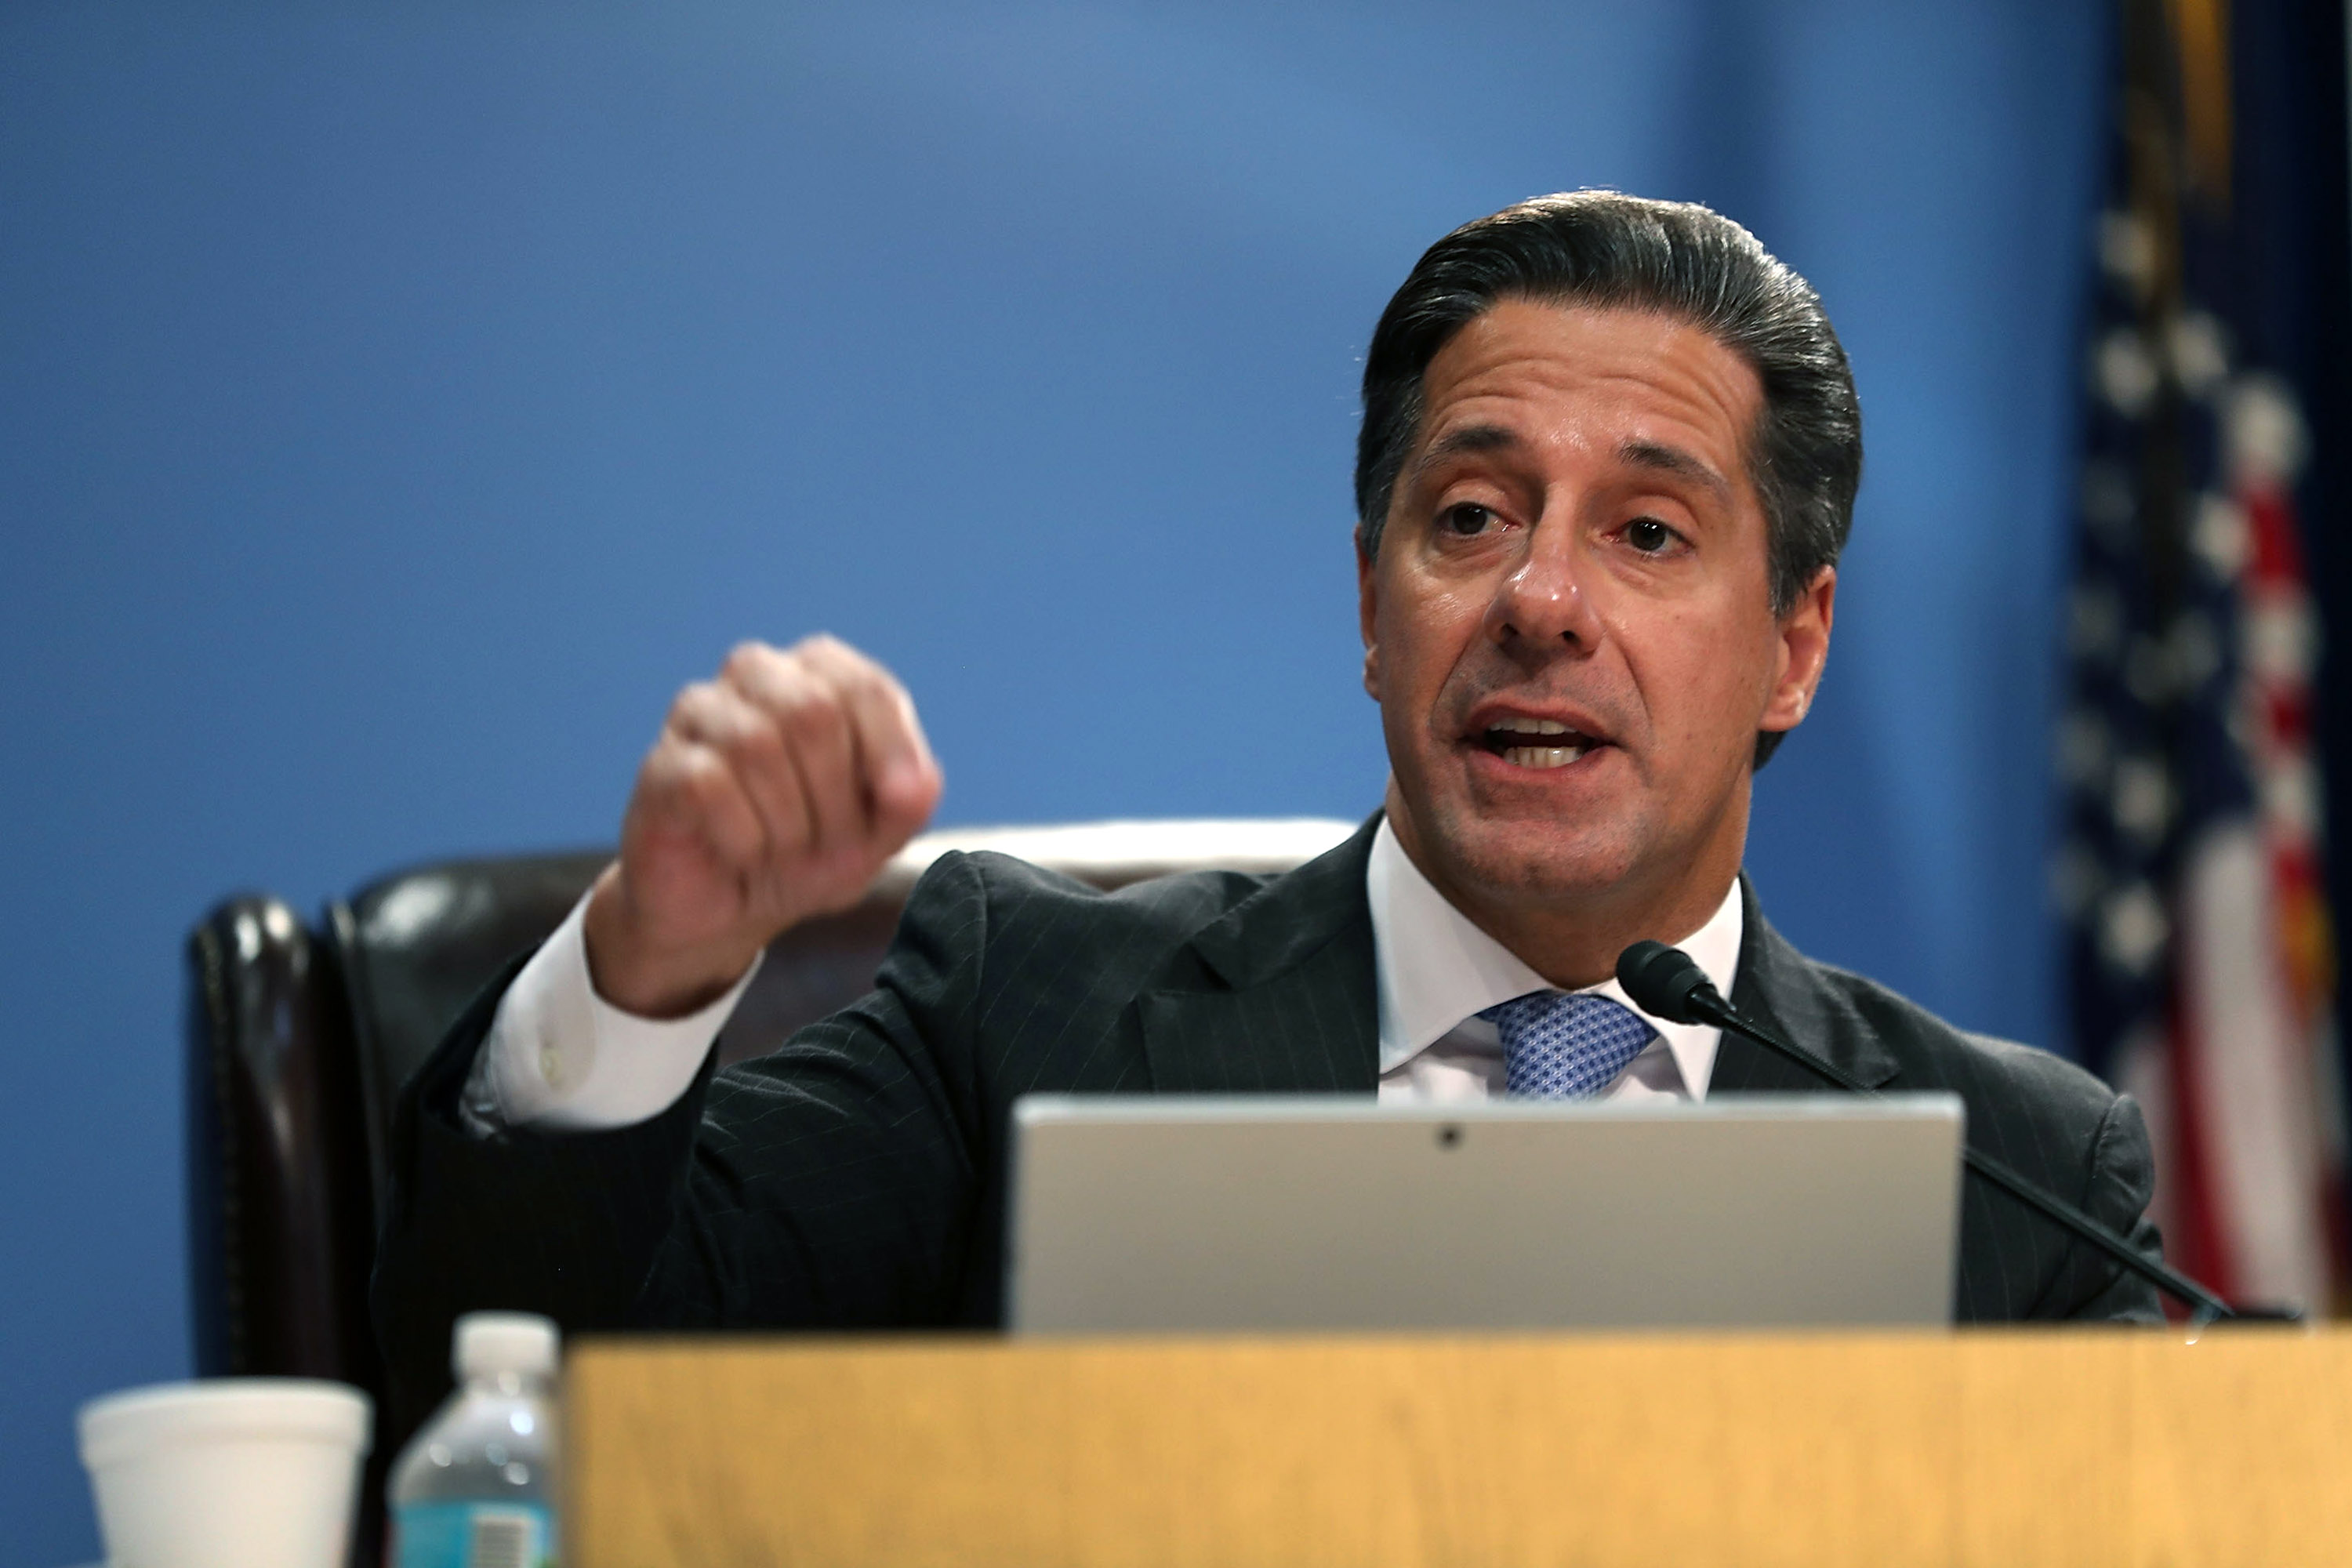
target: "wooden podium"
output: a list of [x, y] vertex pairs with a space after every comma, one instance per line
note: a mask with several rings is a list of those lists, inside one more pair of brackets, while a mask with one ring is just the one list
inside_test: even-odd
[[1458, 1564], [2332, 1564], [2352, 1561], [2352, 1331], [2220, 1327], [2195, 1339], [2158, 1330], [1964, 1331], [1949, 1333], [1553, 1335], [1214, 1340], [585, 1340], [567, 1368], [567, 1568], [656, 1568], [688, 1564], [1219, 1568]]

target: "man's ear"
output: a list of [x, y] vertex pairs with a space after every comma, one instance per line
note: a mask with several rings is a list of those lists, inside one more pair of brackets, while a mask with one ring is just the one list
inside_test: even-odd
[[1825, 664], [1832, 626], [1836, 580], [1835, 567], [1825, 565], [1819, 569], [1779, 624], [1775, 681], [1758, 727], [1766, 731], [1786, 731], [1801, 722], [1811, 703]]
[[1368, 552], [1366, 532], [1360, 521], [1355, 532], [1360, 598], [1360, 628], [1365, 650], [1363, 681], [1366, 691], [1376, 701], [1381, 700], [1378, 643], [1376, 636], [1378, 593], [1375, 559]]

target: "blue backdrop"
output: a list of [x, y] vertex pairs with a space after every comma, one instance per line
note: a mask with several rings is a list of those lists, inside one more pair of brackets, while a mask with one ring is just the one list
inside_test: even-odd
[[0, 1558], [49, 1568], [96, 1553], [69, 1413], [94, 1392], [186, 1372], [177, 1026], [182, 933], [216, 897], [267, 887], [308, 906], [394, 864], [442, 854], [603, 841], [669, 694], [740, 638], [831, 628], [894, 663], [922, 703], [950, 779], [945, 822], [1368, 810], [1384, 774], [1374, 713], [1359, 689], [1347, 496], [1359, 353], [1384, 298], [1438, 233], [1527, 194], [1592, 183], [1711, 202], [1746, 222], [1822, 289], [1857, 366], [1870, 453], [1828, 681], [1813, 717], [1763, 777], [1751, 864], [1777, 921], [1815, 954], [1875, 973], [1966, 1025], [2055, 1040], [2044, 755], [2074, 418], [2074, 330], [2101, 120], [2097, 4], [1392, 4], [1297, 16], [1265, 5], [402, 5], [149, 6], [23, 0], [0, 12], [0, 953], [6, 1059], [0, 1162]]

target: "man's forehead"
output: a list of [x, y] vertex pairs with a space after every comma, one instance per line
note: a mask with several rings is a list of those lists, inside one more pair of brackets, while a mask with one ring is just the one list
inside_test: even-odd
[[1627, 309], [1505, 300], [1466, 324], [1433, 356], [1424, 378], [1424, 406], [1412, 468], [1416, 473], [1449, 458], [1567, 438], [1633, 465], [1717, 486], [1738, 466], [1762, 402], [1761, 382], [1747, 361], [1700, 328], [1664, 314]]

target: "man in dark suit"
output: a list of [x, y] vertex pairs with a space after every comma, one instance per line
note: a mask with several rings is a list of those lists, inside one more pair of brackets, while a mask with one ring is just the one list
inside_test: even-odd
[[[991, 1324], [999, 1311], [1008, 1108], [1025, 1091], [1682, 1095], [1818, 1087], [1739, 1039], [1641, 1016], [1610, 978], [1616, 954], [1643, 937], [1683, 944], [1738, 1005], [1876, 1087], [1960, 1093], [1974, 1143], [2154, 1248], [2147, 1138], [2133, 1103], [2046, 1053], [1963, 1034], [1866, 980], [1811, 963], [1773, 933], [1740, 873], [1753, 770], [1801, 719], [1821, 676], [1860, 461], [1859, 412], [1844, 356], [1813, 292], [1737, 226], [1702, 208], [1583, 192], [1522, 204], [1440, 240], [1391, 300], [1367, 354], [1357, 542], [1367, 689], [1379, 702], [1392, 769], [1383, 810], [1346, 843], [1284, 878], [1197, 874], [1101, 895], [1000, 856], [948, 856], [922, 879], [871, 994], [760, 1059], [713, 1076], [708, 1047], [767, 942], [800, 919], [851, 901], [936, 804], [940, 780], [906, 694], [873, 662], [833, 641], [738, 648], [717, 680], [684, 691], [637, 778], [617, 858], [557, 936], [470, 1011], [412, 1086], [398, 1121], [376, 1304], [397, 1382], [431, 1385], [456, 1312], [484, 1305], [542, 1309], [569, 1325], [835, 1326]], [[1997, 1194], [1966, 1188], [1958, 1306], [1963, 1320], [2157, 1317], [2152, 1291]]]

